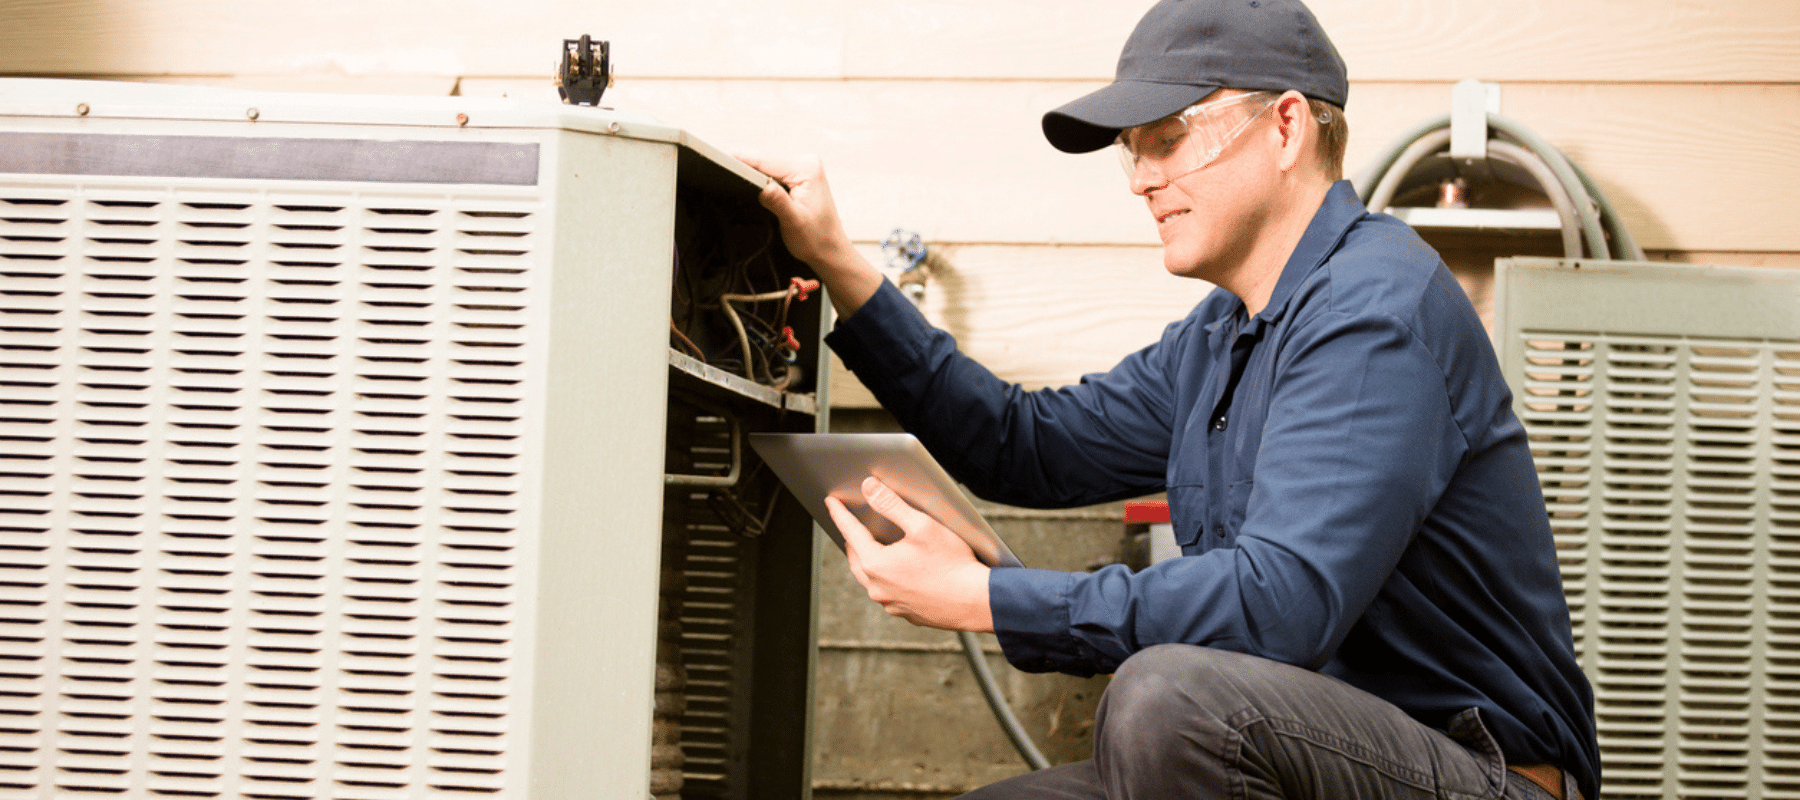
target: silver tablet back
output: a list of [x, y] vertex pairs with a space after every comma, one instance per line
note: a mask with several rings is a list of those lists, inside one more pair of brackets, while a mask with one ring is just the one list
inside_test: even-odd
[[861, 482], [872, 475], [893, 489], [907, 503], [929, 515], [965, 539], [979, 560], [991, 567], [1023, 565], [993, 531], [945, 471], [911, 434], [829, 433], [751, 433], [749, 443], [841, 549], [844, 540], [823, 501], [826, 496], [836, 497], [884, 544], [901, 539], [903, 531], [871, 509], [861, 493]]

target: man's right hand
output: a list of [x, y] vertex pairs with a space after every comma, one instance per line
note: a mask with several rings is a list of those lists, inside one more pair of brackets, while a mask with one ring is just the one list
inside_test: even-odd
[[860, 487], [871, 508], [903, 530], [906, 535], [891, 544], [881, 544], [838, 498], [827, 497], [824, 501], [844, 539], [846, 555], [853, 576], [888, 613], [919, 625], [951, 630], [993, 632], [993, 622], [988, 588], [990, 569], [978, 561], [966, 542], [938, 521], [915, 508], [875, 477], [868, 477]]
[[880, 273], [857, 252], [842, 225], [819, 159], [815, 157], [786, 158], [744, 153], [733, 153], [739, 160], [771, 177], [774, 181], [760, 194], [759, 201], [775, 215], [781, 227], [783, 240], [790, 253], [812, 267], [826, 286], [839, 317], [848, 317], [874, 293], [883, 279]]

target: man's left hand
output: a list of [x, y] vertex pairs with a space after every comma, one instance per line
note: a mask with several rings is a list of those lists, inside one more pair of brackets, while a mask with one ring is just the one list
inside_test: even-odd
[[950, 630], [992, 632], [993, 626], [988, 596], [988, 567], [977, 561], [967, 543], [943, 525], [912, 506], [872, 476], [862, 483], [862, 492], [874, 511], [897, 525], [906, 535], [891, 545], [882, 545], [838, 499], [828, 497], [825, 501], [843, 538], [851, 572], [872, 598], [889, 613], [919, 625]]

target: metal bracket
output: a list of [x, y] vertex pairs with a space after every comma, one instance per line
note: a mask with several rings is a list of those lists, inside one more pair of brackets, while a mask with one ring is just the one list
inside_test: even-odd
[[1483, 82], [1473, 79], [1464, 79], [1453, 86], [1450, 152], [1452, 158], [1464, 162], [1486, 159], [1489, 134], [1487, 115], [1500, 113], [1500, 84]]

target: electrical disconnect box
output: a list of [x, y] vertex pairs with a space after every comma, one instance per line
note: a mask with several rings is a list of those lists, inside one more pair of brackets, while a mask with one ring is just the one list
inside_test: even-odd
[[0, 797], [506, 798], [806, 797], [816, 551], [811, 522], [742, 446], [745, 431], [822, 429], [826, 362], [818, 345], [826, 305], [755, 199], [765, 178], [676, 128], [609, 110], [507, 101], [278, 94], [76, 81], [0, 80]]

